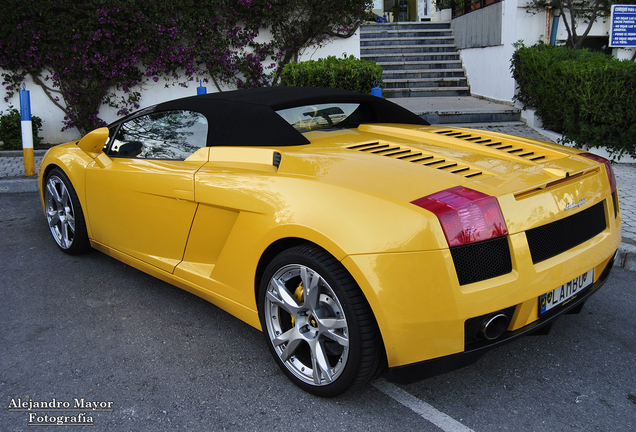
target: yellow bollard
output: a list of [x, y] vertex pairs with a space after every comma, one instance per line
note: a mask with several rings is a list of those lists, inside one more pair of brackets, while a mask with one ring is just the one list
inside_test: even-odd
[[31, 146], [31, 148], [23, 148], [24, 168], [25, 176], [34, 176], [35, 174], [34, 154], [34, 150]]

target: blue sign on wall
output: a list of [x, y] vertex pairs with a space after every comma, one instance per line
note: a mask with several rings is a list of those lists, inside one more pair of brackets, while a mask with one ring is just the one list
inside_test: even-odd
[[613, 4], [611, 10], [610, 47], [636, 47], [636, 5], [623, 5]]

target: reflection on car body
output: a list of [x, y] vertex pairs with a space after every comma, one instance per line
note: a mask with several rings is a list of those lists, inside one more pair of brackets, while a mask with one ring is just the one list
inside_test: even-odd
[[171, 110], [133, 118], [120, 126], [115, 137], [108, 151], [109, 156], [135, 157], [153, 159], [183, 160], [200, 148], [205, 146], [207, 131], [207, 121], [204, 116], [196, 112], [184, 110]]

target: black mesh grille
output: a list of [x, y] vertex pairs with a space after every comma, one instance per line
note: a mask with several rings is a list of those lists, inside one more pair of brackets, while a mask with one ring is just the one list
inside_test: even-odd
[[460, 285], [468, 284], [507, 274], [512, 271], [512, 265], [508, 241], [506, 236], [467, 245], [458, 246], [450, 248], [456, 271]]
[[533, 262], [535, 264], [555, 256], [568, 250], [592, 238], [606, 229], [606, 221], [603, 201], [589, 208], [571, 216], [546, 225], [529, 230], [526, 233], [527, 238]]

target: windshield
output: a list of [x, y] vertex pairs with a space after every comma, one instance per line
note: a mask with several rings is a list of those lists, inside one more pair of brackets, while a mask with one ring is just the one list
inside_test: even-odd
[[357, 127], [362, 121], [360, 114], [362, 110], [360, 104], [356, 103], [328, 103], [324, 104], [307, 105], [275, 111], [297, 130], [301, 132], [325, 129], [338, 129], [352, 127]]

